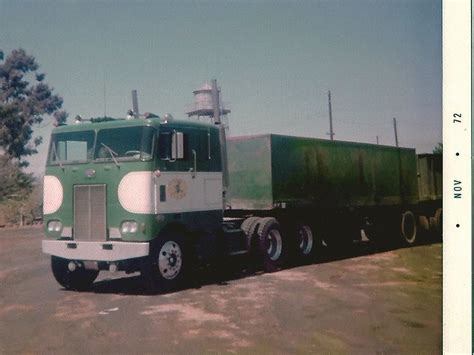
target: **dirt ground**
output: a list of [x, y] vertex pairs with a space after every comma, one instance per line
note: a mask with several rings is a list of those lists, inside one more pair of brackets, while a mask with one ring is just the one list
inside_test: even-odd
[[363, 354], [440, 353], [442, 335], [442, 245], [438, 243], [376, 253], [367, 242], [355, 245], [349, 256], [326, 256], [319, 262], [309, 265], [294, 267], [270, 274], [248, 274], [237, 260], [230, 264], [223, 282], [210, 269], [195, 274], [192, 284], [186, 289], [173, 293], [158, 295], [145, 295], [136, 275], [101, 273], [92, 290], [85, 292], [66, 291], [56, 283], [50, 271], [49, 257], [41, 252], [42, 229], [36, 227], [19, 229], [0, 229], [0, 353], [183, 353], [267, 353], [278, 354], [301, 353], [358, 353]]

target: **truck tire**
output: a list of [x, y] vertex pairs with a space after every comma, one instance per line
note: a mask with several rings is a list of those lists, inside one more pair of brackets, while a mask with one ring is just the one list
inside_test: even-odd
[[443, 223], [442, 220], [442, 208], [438, 208], [435, 212], [433, 223], [433, 229], [435, 233], [436, 237], [440, 239], [442, 236]]
[[89, 289], [99, 274], [99, 270], [87, 270], [82, 267], [80, 263], [76, 269], [72, 271], [69, 268], [69, 264], [71, 260], [60, 258], [61, 257], [51, 256], [51, 267], [54, 277], [58, 283], [66, 289], [71, 290], [85, 290]]
[[402, 214], [401, 223], [401, 230], [402, 242], [406, 245], [410, 246], [415, 244], [417, 240], [417, 225], [415, 216], [412, 211], [407, 211]]
[[250, 217], [246, 219], [245, 219], [241, 225], [241, 227], [240, 227], [245, 234], [247, 238], [247, 250], [250, 251], [252, 250], [252, 240], [255, 234], [258, 223], [258, 221], [262, 218], [258, 217]]
[[321, 238], [314, 234], [313, 230], [308, 224], [302, 223], [296, 225], [293, 230], [293, 248], [296, 258], [296, 262], [303, 262], [303, 263], [312, 261], [316, 255], [320, 250], [322, 246]]
[[431, 239], [432, 235], [432, 231], [430, 227], [430, 222], [428, 217], [423, 215], [419, 215], [418, 218], [418, 227], [417, 234], [418, 234], [417, 238], [419, 242], [427, 242]]
[[280, 228], [278, 221], [272, 217], [267, 217], [259, 219], [258, 223], [258, 227], [257, 231], [259, 254], [263, 263], [263, 269], [267, 272], [273, 272], [278, 270], [283, 264], [286, 254], [286, 247]]
[[423, 215], [420, 215], [418, 218], [418, 224], [420, 228], [420, 232], [424, 232], [424, 234], [428, 233], [430, 230], [430, 223], [429, 218]]
[[187, 275], [188, 264], [189, 260], [183, 237], [175, 233], [166, 233], [150, 244], [150, 255], [144, 259], [141, 269], [141, 275], [145, 285], [148, 290], [154, 292], [166, 292], [178, 289], [183, 286]]

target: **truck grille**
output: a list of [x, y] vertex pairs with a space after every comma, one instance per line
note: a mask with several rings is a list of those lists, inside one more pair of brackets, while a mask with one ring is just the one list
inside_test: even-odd
[[106, 199], [105, 185], [80, 185], [74, 187], [74, 228], [73, 232], [75, 240], [84, 240], [88, 241], [93, 240], [106, 240], [106, 212], [105, 197]]

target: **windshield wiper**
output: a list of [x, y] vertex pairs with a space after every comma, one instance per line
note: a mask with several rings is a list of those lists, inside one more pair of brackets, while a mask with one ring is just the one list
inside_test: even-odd
[[110, 147], [103, 143], [100, 144], [109, 152], [109, 153], [115, 164], [116, 164], [118, 168], [120, 165], [116, 159], [115, 156], [119, 155], [118, 154], [110, 148]]
[[58, 155], [57, 152], [55, 143], [53, 141], [52, 146], [52, 151], [54, 158], [57, 162], [61, 168], [62, 169], [64, 170], [64, 168]]

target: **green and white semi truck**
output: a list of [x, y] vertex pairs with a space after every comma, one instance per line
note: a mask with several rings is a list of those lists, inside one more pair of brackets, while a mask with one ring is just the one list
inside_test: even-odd
[[[414, 244], [423, 230], [441, 228], [441, 204], [439, 171], [434, 179], [433, 167], [441, 166], [426, 163], [425, 155], [422, 175], [417, 175], [417, 157], [414, 150], [376, 145], [274, 135], [249, 136], [226, 139], [222, 125], [186, 120], [175, 120], [167, 115], [163, 118], [152, 115], [147, 118], [117, 119], [101, 119], [56, 127], [52, 133], [44, 180], [44, 229], [43, 252], [51, 255], [52, 272], [60, 285], [71, 290], [90, 287], [101, 270], [135, 272], [139, 271], [148, 287], [162, 290], [173, 289], [180, 285], [192, 266], [247, 253], [267, 271], [277, 270], [290, 256], [298, 260], [311, 259], [322, 246], [344, 246], [361, 237], [362, 228], [370, 239], [379, 242], [396, 238], [408, 245]], [[419, 181], [423, 181], [423, 189], [419, 189]]]

